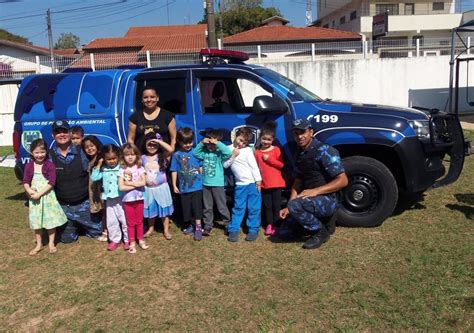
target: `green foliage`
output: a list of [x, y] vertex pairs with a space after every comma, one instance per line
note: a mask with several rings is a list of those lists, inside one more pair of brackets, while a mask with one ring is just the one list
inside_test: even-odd
[[[224, 2], [221, 8], [222, 18], [222, 31], [224, 36], [228, 36], [252, 29], [260, 26], [263, 21], [273, 16], [282, 16], [279, 10], [273, 7], [264, 8], [261, 6], [262, 0], [232, 0]], [[220, 23], [221, 19], [217, 9], [215, 9], [216, 34], [220, 37]], [[206, 17], [205, 17], [198, 23], [206, 23]]]
[[11, 33], [6, 30], [0, 28], [0, 39], [16, 42], [31, 44], [28, 40], [28, 39], [22, 36], [14, 34]]
[[59, 36], [58, 40], [54, 46], [54, 49], [63, 49], [78, 48], [80, 45], [80, 38], [72, 33], [61, 33], [60, 38]]

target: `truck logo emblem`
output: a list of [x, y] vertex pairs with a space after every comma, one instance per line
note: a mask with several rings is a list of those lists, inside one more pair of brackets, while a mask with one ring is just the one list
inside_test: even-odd
[[24, 149], [29, 152], [30, 150], [30, 146], [33, 141], [37, 139], [42, 138], [42, 135], [40, 131], [38, 130], [34, 130], [36, 131], [24, 131], [22, 134], [21, 139], [21, 143]]

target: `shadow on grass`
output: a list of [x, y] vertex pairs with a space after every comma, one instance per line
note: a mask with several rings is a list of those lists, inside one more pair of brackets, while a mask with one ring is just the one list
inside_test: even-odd
[[458, 202], [465, 203], [469, 205], [474, 206], [474, 194], [470, 193], [466, 194], [456, 194], [454, 195]]
[[464, 214], [466, 218], [470, 220], [474, 220], [474, 208], [469, 206], [454, 204], [447, 204], [446, 207], [452, 210], [456, 210]]
[[395, 209], [393, 213], [392, 212], [392, 216], [397, 216], [408, 210], [422, 210], [426, 209], [426, 206], [420, 203], [420, 202], [424, 201], [424, 193], [415, 193], [417, 194], [407, 195], [400, 195], [399, 200]]
[[23, 192], [21, 192], [16, 194], [5, 198], [6, 200], [23, 201], [27, 201], [28, 199], [25, 193]]
[[[467, 194], [454, 194], [455, 198], [462, 204], [447, 204], [446, 207], [452, 210], [455, 210], [460, 212], [464, 214], [466, 218], [470, 220], [474, 220], [474, 194], [469, 193]], [[463, 205], [463, 204], [467, 204], [468, 205]]]

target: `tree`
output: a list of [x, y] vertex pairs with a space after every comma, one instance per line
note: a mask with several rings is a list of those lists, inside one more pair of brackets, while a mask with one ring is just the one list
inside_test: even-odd
[[61, 49], [78, 48], [80, 45], [80, 38], [77, 36], [71, 33], [61, 33], [61, 34], [54, 46], [54, 49]]
[[22, 43], [31, 44], [28, 40], [28, 39], [22, 36], [13, 34], [4, 29], [0, 29], [0, 39], [9, 40], [9, 41], [18, 42]]
[[[281, 16], [279, 10], [273, 7], [264, 8], [261, 6], [263, 1], [261, 0], [228, 0], [222, 2], [221, 6], [222, 24], [222, 31], [225, 36], [231, 35], [252, 29], [260, 26], [263, 21], [273, 16]], [[220, 33], [220, 28], [219, 24], [220, 20], [220, 14], [217, 10], [215, 19], [216, 25], [216, 31], [219, 36]], [[206, 17], [205, 17], [198, 23], [206, 23]]]

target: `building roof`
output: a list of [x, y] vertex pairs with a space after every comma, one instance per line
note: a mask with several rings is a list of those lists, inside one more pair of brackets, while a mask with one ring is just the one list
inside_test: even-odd
[[67, 49], [56, 49], [55, 48], [54, 53], [64, 56], [77, 55], [81, 53], [78, 49], [74, 48], [69, 48]]
[[3, 39], [0, 39], [0, 45], [3, 45], [15, 48], [22, 49], [22, 50], [38, 54], [39, 55], [50, 55], [50, 50], [47, 48], [37, 46], [30, 44], [15, 42]]
[[207, 28], [207, 24], [196, 24], [192, 25], [180, 25], [158, 26], [130, 27], [124, 37], [132, 37], [155, 36], [160, 36], [183, 35], [195, 35], [193, 34], [201, 35], [205, 35]]
[[264, 20], [261, 25], [266, 25], [274, 21], [280, 21], [282, 25], [285, 25], [290, 22], [290, 21], [286, 19], [279, 16], [273, 16], [269, 18]]
[[206, 39], [204, 34], [200, 35], [195, 34], [191, 35], [180, 35], [158, 36], [130, 37], [104, 38], [96, 39], [82, 49], [85, 51], [91, 53], [91, 52], [106, 51], [110, 52], [123, 50], [134, 51], [158, 51], [166, 53], [181, 53], [198, 51], [206, 47]]
[[227, 45], [237, 45], [263, 43], [292, 43], [334, 40], [359, 40], [362, 38], [359, 34], [351, 32], [317, 27], [302, 27], [280, 26], [262, 26], [250, 30], [226, 37], [223, 42]]

